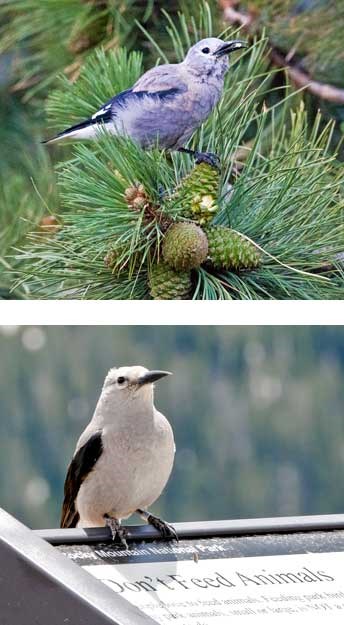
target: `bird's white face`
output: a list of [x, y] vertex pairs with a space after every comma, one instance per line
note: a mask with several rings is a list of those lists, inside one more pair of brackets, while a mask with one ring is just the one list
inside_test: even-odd
[[124, 367], [114, 368], [110, 369], [106, 377], [104, 384], [105, 388], [110, 386], [116, 388], [120, 391], [124, 391], [126, 389], [130, 386], [138, 386], [138, 379], [148, 371], [145, 367], [139, 366], [122, 366]]
[[229, 54], [236, 50], [247, 47], [246, 43], [240, 40], [235, 40], [226, 42], [217, 38], [205, 38], [191, 47], [184, 61], [187, 64], [193, 68], [193, 70], [198, 70], [200, 74], [210, 74], [214, 73], [224, 75], [229, 67]]
[[111, 388], [111, 392], [115, 392], [122, 396], [125, 395], [130, 395], [134, 393], [146, 393], [150, 388], [150, 392], [155, 381], [171, 373], [165, 371], [155, 370], [151, 371], [142, 366], [123, 366], [125, 367], [111, 368], [106, 377], [104, 384], [104, 389]]

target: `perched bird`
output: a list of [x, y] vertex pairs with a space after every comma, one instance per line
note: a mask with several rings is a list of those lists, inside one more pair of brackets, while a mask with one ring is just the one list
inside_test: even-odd
[[193, 45], [181, 63], [160, 65], [149, 70], [129, 89], [118, 94], [102, 106], [92, 117], [61, 132], [46, 143], [68, 139], [91, 139], [96, 137], [103, 125], [110, 133], [128, 136], [144, 148], [157, 144], [162, 148], [184, 151], [195, 155], [198, 160], [207, 160], [207, 155], [188, 150], [183, 147], [194, 132], [209, 115], [221, 97], [224, 85], [224, 78], [229, 66], [228, 56], [231, 52], [247, 47], [247, 43], [239, 40], [225, 42], [217, 38], [206, 38]]
[[153, 383], [171, 373], [164, 371], [150, 371], [141, 366], [126, 366], [118, 368], [112, 368], [107, 375], [92, 419], [79, 438], [73, 457], [68, 469], [64, 487], [64, 497], [60, 527], [84, 527], [109, 526], [114, 540], [118, 539], [126, 546], [125, 531], [120, 522], [136, 512], [146, 521], [154, 526], [166, 537], [177, 538], [174, 528], [163, 520], [149, 513], [147, 509], [160, 495], [171, 473], [175, 451], [173, 432], [168, 420], [153, 406]]

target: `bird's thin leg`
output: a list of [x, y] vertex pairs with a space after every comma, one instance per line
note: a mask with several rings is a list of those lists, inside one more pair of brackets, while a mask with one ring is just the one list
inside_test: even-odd
[[188, 154], [194, 157], [196, 156], [196, 152], [193, 150], [187, 148], [181, 147], [177, 149], [177, 151]]
[[147, 511], [142, 509], [137, 509], [136, 511], [141, 517], [145, 521], [150, 524], [158, 530], [164, 538], [169, 539], [174, 539], [178, 541], [178, 536], [173, 526], [160, 518], [153, 515]]
[[177, 149], [180, 152], [189, 154], [196, 159], [196, 164], [205, 163], [209, 164], [210, 166], [220, 170], [220, 159], [218, 155], [214, 153], [208, 152], [201, 152], [182, 147]]
[[159, 200], [160, 202], [164, 201], [165, 197], [167, 194], [167, 190], [160, 184], [159, 183], [158, 190]]
[[104, 516], [106, 526], [110, 528], [113, 542], [119, 542], [126, 549], [128, 549], [128, 545], [126, 539], [127, 532], [125, 528], [121, 526], [120, 521], [117, 519], [110, 516], [106, 514]]

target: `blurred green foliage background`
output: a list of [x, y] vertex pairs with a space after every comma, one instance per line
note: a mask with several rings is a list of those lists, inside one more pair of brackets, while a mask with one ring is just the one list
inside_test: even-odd
[[170, 419], [175, 432], [177, 451], [173, 474], [165, 492], [153, 509], [171, 521], [178, 521], [302, 514], [338, 513], [343, 511], [341, 481], [344, 458], [344, 329], [340, 327], [36, 327], [0, 326], [1, 373], [0, 378], [0, 505], [32, 527], [58, 527], [64, 477], [78, 436], [91, 417], [107, 370], [122, 364], [139, 364], [173, 371], [175, 376], [156, 384], [156, 405]]

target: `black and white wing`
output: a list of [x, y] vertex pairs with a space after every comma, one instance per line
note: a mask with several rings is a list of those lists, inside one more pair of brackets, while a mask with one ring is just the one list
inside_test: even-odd
[[85, 444], [81, 446], [75, 454], [68, 468], [64, 486], [64, 498], [61, 517], [61, 528], [76, 527], [79, 520], [79, 515], [76, 506], [76, 499], [82, 483], [93, 469], [101, 455], [103, 450], [102, 437], [102, 431], [97, 431], [89, 438]]

